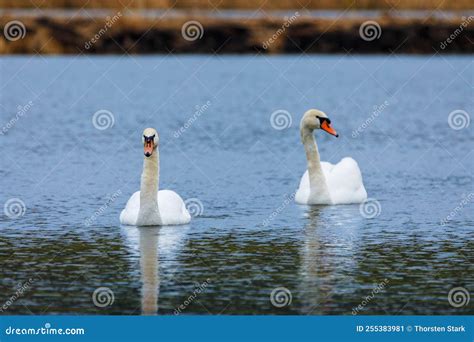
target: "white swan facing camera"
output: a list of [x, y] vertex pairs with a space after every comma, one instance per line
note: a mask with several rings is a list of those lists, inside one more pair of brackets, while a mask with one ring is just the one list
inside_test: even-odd
[[169, 190], [159, 190], [159, 137], [157, 131], [152, 128], [146, 128], [143, 133], [142, 140], [144, 148], [144, 153], [143, 172], [141, 178], [141, 184], [140, 191], [135, 192], [128, 201], [125, 208], [120, 215], [120, 223], [126, 225], [146, 226], [157, 225], [175, 225], [186, 224], [190, 222], [191, 217], [181, 197], [173, 191]]
[[319, 129], [323, 130], [332, 135], [338, 138], [338, 135], [331, 125], [331, 122], [325, 113], [315, 109], [311, 109], [306, 112], [301, 120], [300, 127], [301, 139], [305, 149], [307, 161], [307, 170], [302, 177], [297, 191], [295, 197], [296, 202], [302, 204], [316, 204], [326, 205], [360, 203], [367, 199], [367, 193], [364, 186], [361, 173], [358, 165], [356, 161], [349, 157], [343, 158], [340, 162], [335, 165], [327, 162], [321, 162], [317, 145], [312, 131]]

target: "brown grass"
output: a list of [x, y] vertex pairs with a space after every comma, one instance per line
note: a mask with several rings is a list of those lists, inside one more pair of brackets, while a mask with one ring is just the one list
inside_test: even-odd
[[[253, 53], [300, 53], [304, 51], [308, 53], [378, 53], [434, 53], [436, 49], [441, 53], [474, 53], [474, 46], [471, 42], [474, 38], [474, 28], [468, 27], [446, 49], [440, 50], [440, 44], [459, 27], [460, 21], [456, 19], [439, 19], [434, 18], [420, 19], [397, 18], [385, 16], [375, 18], [383, 30], [379, 40], [367, 41], [361, 40], [359, 29], [365, 18], [349, 18], [335, 22], [331, 19], [300, 18], [285, 30], [267, 49], [262, 45], [283, 26], [283, 18], [257, 18], [246, 20], [205, 17], [171, 17], [157, 21], [151, 18], [144, 18], [136, 16], [124, 16], [98, 38], [97, 42], [91, 44], [91, 48], [85, 47], [86, 43], [104, 28], [104, 21], [88, 18], [76, 18], [72, 19], [39, 17], [16, 17], [0, 16], [0, 30], [13, 19], [22, 21], [27, 31], [24, 39], [9, 41], [0, 35], [0, 54], [30, 53], [53, 54], [101, 53], [112, 54], [122, 54], [126, 52], [132, 54], [163, 53]], [[184, 23], [190, 19], [197, 20], [202, 24], [204, 31], [202, 38], [194, 41], [185, 41], [181, 30]]]
[[255, 9], [260, 8], [269, 10], [282, 9], [344, 9], [348, 8], [357, 9], [412, 9], [425, 10], [429, 9], [452, 10], [464, 10], [473, 9], [473, 4], [472, 0], [361, 0], [86, 0], [0, 0], [0, 7], [5, 8], [94, 8], [140, 8], [144, 9], [151, 8], [165, 8], [188, 9], [196, 8], [203, 9]]

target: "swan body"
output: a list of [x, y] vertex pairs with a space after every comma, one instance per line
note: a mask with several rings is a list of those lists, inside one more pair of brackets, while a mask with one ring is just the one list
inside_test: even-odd
[[153, 225], [180, 225], [190, 223], [191, 217], [186, 208], [185, 204], [181, 197], [176, 192], [169, 190], [159, 190], [157, 196], [157, 211], [159, 215], [152, 213], [138, 220], [138, 215], [140, 208], [140, 190], [134, 193], [127, 202], [125, 209], [123, 209], [120, 215], [120, 220], [121, 224], [128, 225], [146, 226]]
[[363, 184], [360, 170], [356, 161], [349, 157], [345, 157], [338, 163], [334, 165], [328, 162], [321, 162], [322, 169], [324, 174], [329, 192], [329, 198], [318, 198], [317, 193], [310, 198], [310, 184], [308, 171], [305, 172], [301, 179], [299, 187], [295, 197], [296, 202], [303, 204], [342, 204], [361, 203], [367, 199], [367, 193]]
[[308, 168], [302, 177], [297, 191], [295, 195], [295, 202], [302, 204], [316, 204], [327, 205], [361, 203], [367, 199], [367, 193], [364, 186], [360, 169], [356, 161], [349, 157], [343, 158], [339, 163], [335, 164], [320, 161], [319, 152], [313, 134], [314, 129], [321, 129], [333, 135], [338, 136], [336, 132], [330, 125], [330, 121], [325, 113], [313, 109], [306, 112], [300, 124], [301, 138], [305, 149], [308, 162]]
[[151, 128], [146, 128], [143, 134], [144, 150], [145, 155], [141, 180], [141, 190], [134, 193], [128, 201], [125, 208], [120, 215], [120, 224], [129, 225], [144, 226], [177, 225], [190, 223], [191, 217], [181, 197], [176, 193], [170, 190], [158, 190], [159, 180], [159, 169], [158, 136], [157, 131]]

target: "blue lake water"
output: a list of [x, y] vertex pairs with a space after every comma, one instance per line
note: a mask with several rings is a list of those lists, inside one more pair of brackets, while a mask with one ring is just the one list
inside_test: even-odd
[[[473, 63], [469, 56], [237, 56], [169, 56], [93, 57], [1, 57], [0, 62], [0, 138], [2, 154], [0, 168], [0, 244], [0, 314], [174, 314], [354, 314], [379, 314], [473, 314], [473, 301], [457, 308], [449, 303], [448, 292], [457, 286], [474, 292], [473, 125], [454, 130], [447, 121], [451, 112], [462, 110], [472, 117]], [[287, 200], [296, 189], [307, 164], [298, 128], [302, 114], [311, 107], [326, 111], [340, 137], [316, 133], [322, 160], [335, 163], [347, 155], [358, 161], [368, 194], [377, 206], [376, 217], [362, 216], [359, 205], [308, 207]], [[131, 194], [139, 189], [143, 156], [141, 132], [150, 125], [160, 133], [160, 189], [172, 189], [201, 208], [188, 226], [129, 228], [119, 224], [119, 214]], [[278, 110], [288, 111], [291, 121], [281, 130], [272, 127], [271, 114]], [[93, 114], [101, 110], [113, 120], [103, 126], [93, 124]], [[272, 290], [283, 294], [271, 303]], [[105, 296], [97, 304], [96, 290]]]

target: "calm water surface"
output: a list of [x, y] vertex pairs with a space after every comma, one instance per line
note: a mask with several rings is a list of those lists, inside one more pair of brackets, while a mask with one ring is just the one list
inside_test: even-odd
[[[448, 304], [448, 291], [458, 285], [474, 292], [473, 252], [474, 248], [473, 185], [474, 155], [472, 126], [456, 131], [448, 125], [448, 113], [461, 108], [472, 115], [473, 66], [471, 57], [346, 56], [338, 55], [307, 57], [203, 56], [93, 57], [6, 57], [0, 58], [1, 112], [0, 196], [2, 208], [9, 199], [18, 198], [25, 204], [24, 216], [13, 218], [0, 214], [0, 304], [9, 303], [3, 314], [137, 314], [146, 313], [173, 314], [179, 307], [182, 314], [349, 314], [381, 283], [383, 290], [365, 302], [361, 314], [473, 314], [473, 301], [458, 309]], [[358, 161], [369, 196], [381, 203], [378, 217], [363, 218], [357, 205], [308, 207], [286, 200], [296, 189], [307, 164], [299, 138], [298, 121], [305, 110], [315, 107], [327, 112], [341, 138], [317, 134], [322, 159], [334, 163], [349, 155]], [[142, 165], [141, 132], [147, 126], [156, 127], [160, 133], [161, 187], [175, 190], [185, 199], [197, 198], [202, 204], [202, 213], [187, 226], [142, 228], [119, 226], [119, 214], [131, 194], [138, 189]], [[113, 113], [114, 125], [102, 131], [93, 127], [92, 114], [103, 109]], [[274, 130], [269, 116], [281, 108], [293, 116], [290, 128]], [[291, 291], [291, 304], [278, 308], [270, 302], [271, 291], [281, 286]], [[113, 293], [114, 303], [102, 308], [93, 304], [93, 291], [105, 286]], [[16, 290], [23, 285], [26, 289], [17, 297]]]

